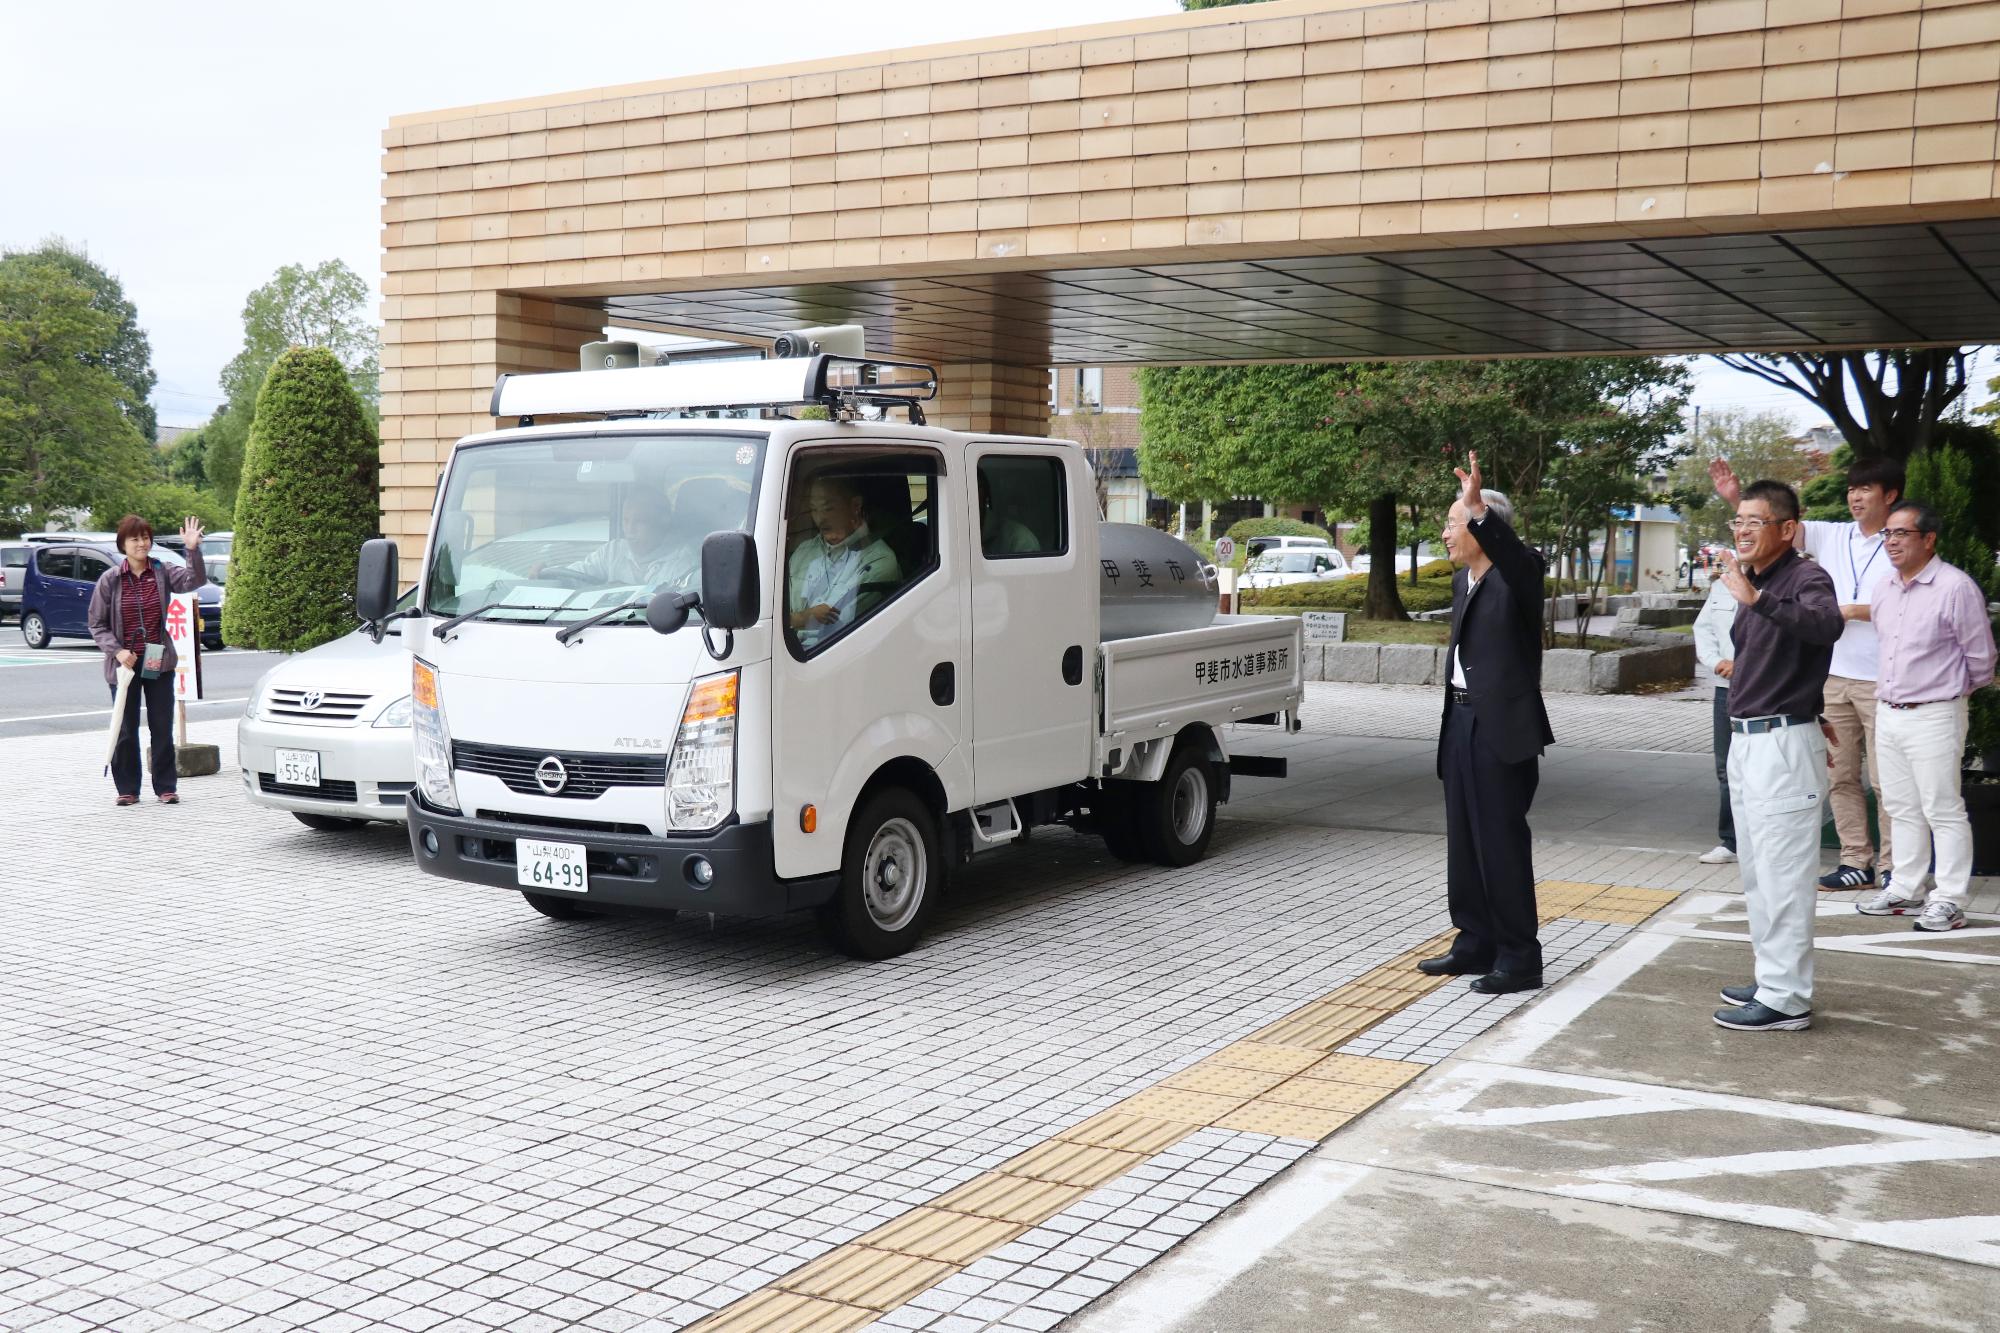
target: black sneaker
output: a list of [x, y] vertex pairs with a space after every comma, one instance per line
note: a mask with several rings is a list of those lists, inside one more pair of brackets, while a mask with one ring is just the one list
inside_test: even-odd
[[1754, 999], [1747, 1004], [1736, 1008], [1717, 1011], [1714, 1015], [1714, 1023], [1725, 1028], [1741, 1031], [1796, 1031], [1810, 1028], [1811, 1011], [1798, 1015], [1788, 1015], [1770, 1008]]
[[1849, 890], [1869, 886], [1875, 882], [1874, 872], [1870, 869], [1853, 867], [1842, 863], [1834, 870], [1818, 879], [1820, 889], [1832, 891]]
[[1731, 1005], [1739, 1007], [1746, 1006], [1754, 1002], [1757, 986], [1753, 984], [1723, 987], [1719, 992], [1720, 998]]

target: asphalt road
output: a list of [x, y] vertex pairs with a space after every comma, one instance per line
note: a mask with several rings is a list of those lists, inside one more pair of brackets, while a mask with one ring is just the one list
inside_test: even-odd
[[[29, 650], [11, 619], [0, 627], [0, 740], [18, 736], [101, 730], [107, 725], [110, 700], [102, 678], [102, 656], [94, 644], [84, 640], [59, 639], [42, 651]], [[202, 654], [204, 699], [189, 704], [190, 721], [239, 717], [254, 682], [282, 655], [274, 653], [232, 649]]]

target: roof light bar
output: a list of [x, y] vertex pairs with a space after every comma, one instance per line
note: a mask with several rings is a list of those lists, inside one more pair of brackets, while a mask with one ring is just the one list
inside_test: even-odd
[[723, 362], [501, 376], [495, 384], [490, 409], [494, 417], [518, 417], [821, 406], [839, 410], [869, 405], [905, 406], [937, 396], [938, 373], [929, 365], [825, 355], [781, 360]]

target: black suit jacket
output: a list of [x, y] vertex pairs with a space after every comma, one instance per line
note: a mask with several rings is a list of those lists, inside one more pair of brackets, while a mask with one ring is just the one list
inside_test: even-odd
[[[1480, 735], [1503, 762], [1516, 763], [1539, 755], [1554, 740], [1540, 693], [1545, 561], [1523, 543], [1505, 520], [1489, 507], [1485, 519], [1467, 527], [1493, 565], [1470, 593], [1468, 573], [1462, 568], [1454, 572], [1451, 649], [1459, 654]], [[1447, 655], [1445, 684], [1449, 687], [1451, 657]], [[1442, 778], [1442, 745], [1436, 765]]]

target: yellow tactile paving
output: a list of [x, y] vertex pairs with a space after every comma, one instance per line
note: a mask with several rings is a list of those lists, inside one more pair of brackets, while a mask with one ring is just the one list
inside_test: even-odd
[[854, 1244], [962, 1265], [1001, 1246], [1028, 1229], [1029, 1225], [921, 1206], [862, 1237]]
[[892, 1309], [956, 1271], [960, 1265], [854, 1243], [836, 1249], [782, 1279], [779, 1285], [786, 1290], [827, 1301], [879, 1311]]
[[853, 1307], [773, 1288], [758, 1292], [689, 1327], [688, 1333], [839, 1333], [876, 1321], [881, 1313], [873, 1309]]
[[1055, 1138], [1003, 1164], [999, 1169], [1003, 1173], [1062, 1184], [1094, 1187], [1116, 1177], [1147, 1159], [1150, 1153], [1122, 1150]]
[[[1414, 965], [1449, 948], [1454, 935], [1446, 931], [1165, 1079], [839, 1249], [693, 1327], [703, 1333], [833, 1333], [858, 1327], [1003, 1245], [1097, 1188], [1205, 1126], [1320, 1141], [1415, 1078], [1426, 1066], [1403, 1061], [1336, 1054], [1333, 1049], [1455, 978], [1424, 976]], [[1537, 886], [1542, 918], [1641, 922], [1678, 896], [1671, 891], [1549, 880]]]

